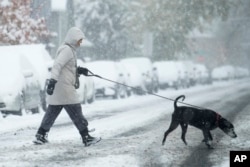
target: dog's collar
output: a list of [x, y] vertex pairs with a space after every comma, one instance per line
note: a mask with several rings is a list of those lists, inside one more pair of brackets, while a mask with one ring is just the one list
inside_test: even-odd
[[216, 125], [218, 126], [219, 125], [219, 121], [221, 116], [217, 113], [216, 114]]

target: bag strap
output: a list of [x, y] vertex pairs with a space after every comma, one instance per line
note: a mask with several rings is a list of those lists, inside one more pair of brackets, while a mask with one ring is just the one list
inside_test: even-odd
[[74, 85], [75, 89], [78, 89], [80, 87], [79, 76], [81, 75], [78, 74], [77, 65], [77, 59], [75, 54], [71, 45], [67, 43], [64, 44], [70, 47], [74, 57], [75, 57], [75, 65], [76, 73], [75, 80], [75, 84]]

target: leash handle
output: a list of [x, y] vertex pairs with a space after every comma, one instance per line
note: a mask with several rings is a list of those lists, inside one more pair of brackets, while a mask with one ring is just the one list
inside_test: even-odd
[[88, 71], [91, 75], [88, 74], [87, 77], [96, 77], [102, 79], [104, 78], [100, 76], [95, 74], [89, 70]]

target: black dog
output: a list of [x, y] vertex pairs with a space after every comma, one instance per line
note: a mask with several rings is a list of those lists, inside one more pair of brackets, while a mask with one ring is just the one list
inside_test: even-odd
[[187, 145], [187, 143], [185, 139], [185, 135], [187, 131], [188, 124], [202, 130], [204, 137], [204, 141], [208, 148], [212, 148], [210, 143], [213, 139], [210, 130], [212, 130], [218, 127], [224, 132], [228, 135], [233, 138], [236, 138], [237, 136], [234, 130], [234, 126], [227, 120], [217, 113], [211, 110], [205, 109], [200, 109], [192, 107], [182, 106], [178, 107], [176, 103], [181, 97], [183, 102], [184, 98], [185, 100], [185, 95], [180, 95], [182, 96], [177, 97], [174, 102], [174, 109], [175, 109], [172, 115], [172, 118], [171, 123], [169, 129], [165, 132], [164, 137], [162, 143], [163, 146], [165, 143], [166, 138], [169, 133], [176, 129], [179, 124], [180, 124], [182, 129], [182, 133], [181, 137], [184, 143]]

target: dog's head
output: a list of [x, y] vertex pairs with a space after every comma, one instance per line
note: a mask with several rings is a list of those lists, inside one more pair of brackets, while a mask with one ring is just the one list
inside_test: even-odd
[[220, 123], [219, 121], [219, 126], [221, 130], [225, 132], [226, 134], [233, 138], [236, 138], [237, 136], [234, 130], [234, 128], [233, 124], [226, 120], [227, 119], [221, 118]]

